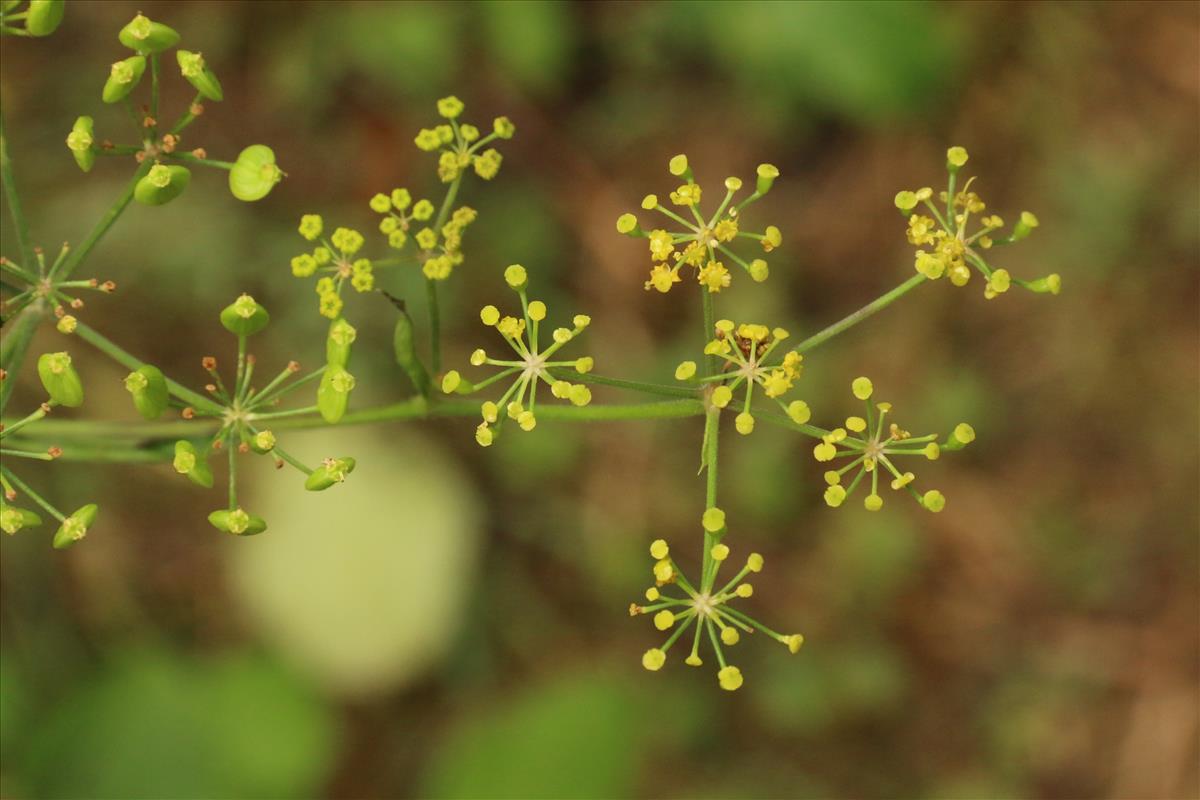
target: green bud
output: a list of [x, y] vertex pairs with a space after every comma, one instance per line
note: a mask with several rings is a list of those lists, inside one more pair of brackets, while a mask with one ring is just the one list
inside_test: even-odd
[[326, 370], [321, 379], [317, 394], [317, 403], [319, 412], [325, 421], [331, 424], [337, 423], [345, 413], [348, 406], [350, 392], [355, 388], [355, 378], [345, 368], [338, 366], [330, 366]]
[[357, 333], [355, 328], [343, 318], [339, 318], [331, 323], [328, 333], [326, 344], [327, 363], [331, 366], [346, 367], [351, 351], [351, 345], [355, 341]]
[[190, 171], [184, 166], [156, 164], [147, 174], [140, 179], [135, 187], [134, 197], [139, 202], [146, 205], [163, 205], [180, 196], [190, 183]]
[[1019, 241], [1029, 236], [1034, 228], [1038, 227], [1039, 223], [1038, 219], [1032, 212], [1022, 211], [1010, 237], [1009, 241], [1014, 242]]
[[44, 388], [52, 400], [65, 407], [77, 407], [82, 405], [84, 394], [80, 377], [73, 367], [70, 355], [64, 351], [57, 353], [48, 353], [41, 355], [38, 361], [38, 373]]
[[220, 102], [223, 98], [223, 92], [220, 84], [213, 72], [208, 68], [202, 54], [180, 49], [177, 53], [177, 60], [183, 77], [204, 97], [210, 100]]
[[326, 459], [323, 464], [310, 474], [305, 483], [305, 488], [310, 491], [321, 491], [334, 485], [345, 481], [347, 475], [353, 471], [356, 465], [355, 459], [348, 457], [334, 459]]
[[769, 164], [760, 164], [757, 168], [756, 194], [765, 195], [771, 188], [775, 180], [779, 175], [779, 171], [776, 166]]
[[23, 528], [36, 526], [42, 523], [41, 517], [32, 511], [9, 505], [0, 500], [0, 529], [9, 535], [13, 535]]
[[636, 237], [641, 235], [641, 231], [636, 216], [630, 213], [626, 213], [618, 217], [616, 225], [617, 231], [622, 234]]
[[151, 420], [160, 417], [170, 403], [166, 380], [161, 370], [151, 365], [144, 365], [127, 376], [124, 382], [126, 388], [132, 395], [135, 406], [144, 419]]
[[1041, 278], [1023, 284], [1026, 288], [1037, 293], [1049, 293], [1057, 296], [1061, 290], [1061, 277], [1055, 272]]
[[89, 116], [79, 116], [75, 122], [66, 140], [67, 145], [81, 170], [88, 173], [94, 164], [96, 156], [94, 146], [94, 120]]
[[234, 166], [230, 171], [229, 182], [230, 190], [234, 197], [242, 201], [251, 202], [259, 200], [266, 196], [282, 178], [284, 174], [276, 164], [274, 152], [266, 145], [251, 145], [243, 150], [239, 155]]
[[265, 454], [274, 449], [276, 442], [276, 436], [269, 430], [263, 430], [250, 437], [248, 442], [251, 449], [258, 454]]
[[61, 23], [65, 12], [65, 0], [31, 0], [27, 13], [25, 28], [32, 36], [41, 37], [49, 35], [55, 31]]
[[118, 32], [118, 39], [123, 45], [142, 54], [159, 53], [176, 45], [180, 38], [179, 34], [173, 29], [166, 25], [152, 21], [143, 15], [139, 13]]
[[111, 104], [119, 102], [129, 95], [137, 86], [146, 68], [146, 60], [144, 56], [138, 55], [117, 62], [112, 65], [110, 74], [104, 85], [102, 92], [102, 99], [104, 103]]
[[232, 510], [218, 510], [208, 514], [208, 519], [212, 525], [223, 532], [241, 536], [249, 536], [259, 534], [267, 530], [267, 523], [260, 517], [252, 515], [239, 508]]
[[185, 475], [196, 484], [210, 489], [213, 485], [213, 476], [205, 455], [199, 453], [191, 442], [184, 440], [176, 441], [173, 468], [179, 473]]
[[56, 549], [65, 549], [85, 537], [88, 529], [94, 521], [98, 512], [98, 506], [94, 504], [87, 504], [76, 511], [64, 521], [55, 534], [52, 546]]
[[236, 301], [225, 308], [220, 314], [221, 323], [229, 331], [240, 336], [247, 336], [255, 334], [265, 328], [269, 321], [269, 313], [248, 294], [242, 294]]
[[401, 301], [390, 297], [397, 306], [399, 314], [395, 327], [393, 341], [395, 358], [412, 383], [417, 392], [426, 398], [430, 391], [430, 378], [415, 349], [414, 326]]

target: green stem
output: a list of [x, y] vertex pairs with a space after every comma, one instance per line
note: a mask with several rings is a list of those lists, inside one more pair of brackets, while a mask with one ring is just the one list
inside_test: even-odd
[[440, 372], [441, 363], [440, 342], [440, 316], [437, 291], [437, 282], [431, 279], [426, 279], [426, 296], [428, 309], [430, 332], [431, 362], [432, 371], [435, 375]]
[[[138, 359], [84, 323], [78, 322], [75, 334], [130, 370], [136, 370], [147, 364]], [[222, 414], [224, 410], [220, 405], [170, 379], [166, 379], [169, 393], [199, 410], [204, 410], [217, 414]]]
[[235, 164], [231, 162], [217, 160], [197, 157], [188, 153], [172, 153], [170, 154], [163, 154], [162, 159], [177, 161], [227, 170], [232, 170]]
[[30, 266], [34, 260], [28, 224], [23, 212], [15, 183], [11, 157], [8, 148], [8, 140], [4, 128], [3, 116], [0, 114], [0, 180], [3, 184], [4, 194], [8, 204], [16, 235], [18, 249], [23, 265]]
[[152, 168], [153, 164], [148, 158], [138, 168], [123, 192], [101, 219], [78, 248], [72, 251], [62, 265], [58, 278], [65, 280], [73, 273], [112, 226], [132, 201], [137, 183]]
[[34, 501], [56, 519], [60, 522], [64, 522], [67, 517], [21, 480], [10, 470], [6, 467], [0, 467], [0, 472], [14, 487]]
[[153, 53], [150, 55], [151, 77], [151, 101], [150, 116], [154, 123], [154, 127], [151, 130], [156, 134], [158, 126], [159, 90], [159, 53]]
[[[708, 406], [705, 416], [703, 464], [706, 472], [706, 493], [705, 510], [716, 507], [717, 497], [719, 425], [721, 410], [715, 406]], [[710, 587], [710, 581], [714, 565], [711, 552], [718, 540], [717, 535], [704, 529], [704, 549], [702, 561], [701, 583], [702, 591], [707, 591]]]
[[686, 398], [695, 398], [699, 395], [695, 389], [630, 380], [605, 377], [591, 373], [580, 373], [572, 371], [570, 377], [578, 382], [587, 384], [612, 386], [662, 396]]
[[801, 342], [795, 348], [799, 353], [807, 352], [885, 308], [907, 293], [927, 280], [924, 275], [918, 274], [844, 318]]
[[6, 371], [6, 377], [0, 383], [0, 414], [5, 409], [16, 384], [16, 377], [21, 367], [38, 325], [43, 317], [43, 304], [39, 303], [31, 307], [24, 309], [3, 338], [3, 344], [0, 348], [0, 367]]
[[[704, 330], [704, 337], [701, 343], [702, 348], [710, 342], [715, 334], [715, 324], [712, 293], [708, 291], [706, 287], [701, 286], [702, 298], [702, 311]], [[715, 355], [707, 355], [705, 359], [706, 373], [711, 374], [717, 371], [718, 364]]]

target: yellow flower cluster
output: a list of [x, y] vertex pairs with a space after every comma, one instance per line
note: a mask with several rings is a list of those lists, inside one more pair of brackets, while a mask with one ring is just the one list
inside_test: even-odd
[[[740, 571], [720, 588], [716, 589], [716, 578], [723, 563], [730, 556], [730, 548], [719, 541], [709, 549], [713, 566], [697, 585], [686, 578], [672, 557], [666, 540], [658, 539], [650, 545], [650, 555], [655, 561], [652, 572], [656, 583], [645, 591], [646, 605], [630, 604], [630, 616], [651, 614], [656, 630], [671, 632], [664, 644], [646, 651], [641, 659], [644, 669], [657, 672], [666, 662], [668, 650], [691, 628], [695, 626], [691, 652], [684, 660], [689, 666], [701, 666], [703, 662], [699, 654], [701, 640], [706, 633], [718, 663], [718, 683], [723, 690], [734, 691], [744, 683], [740, 669], [728, 663], [722, 646], [731, 647], [739, 642], [743, 634], [763, 633], [786, 647], [794, 655], [805, 641], [801, 634], [779, 634], [731, 605], [734, 600], [752, 597], [753, 585], [744, 579], [762, 570], [765, 561], [761, 555], [752, 553]], [[724, 532], [724, 514], [716, 507], [706, 511], [702, 524], [707, 532], [716, 525], [718, 531]], [[667, 592], [668, 586], [676, 586], [685, 594], [684, 598]]]
[[516, 378], [498, 401], [486, 401], [481, 405], [482, 423], [476, 428], [476, 440], [480, 446], [490, 446], [498, 435], [504, 418], [513, 419], [522, 430], [531, 431], [537, 425], [536, 410], [538, 383], [545, 383], [553, 396], [579, 406], [587, 405], [591, 400], [590, 388], [582, 383], [572, 383], [562, 377], [571, 373], [582, 376], [593, 368], [592, 357], [582, 357], [570, 360], [551, 360], [560, 348], [580, 334], [591, 322], [587, 315], [574, 315], [572, 328], [558, 327], [551, 332], [550, 341], [544, 348], [539, 338], [540, 328], [548, 313], [545, 303], [539, 300], [530, 301], [527, 296], [527, 271], [520, 265], [511, 265], [504, 271], [505, 281], [520, 297], [522, 312], [520, 317], [503, 315], [494, 304], [481, 308], [480, 318], [484, 325], [495, 328], [515, 354], [517, 358], [503, 359], [492, 358], [482, 349], [474, 350], [469, 361], [475, 367], [486, 365], [499, 367], [501, 371], [478, 383], [471, 383], [453, 369], [443, 377], [441, 385], [445, 393], [470, 394], [510, 377]]
[[[1061, 288], [1060, 276], [1054, 273], [1032, 281], [1014, 279], [1005, 268], [993, 268], [983, 256], [983, 252], [1000, 245], [1008, 245], [1026, 238], [1039, 224], [1036, 216], [1027, 210], [1022, 212], [1008, 236], [998, 236], [998, 231], [1005, 226], [1003, 219], [995, 214], [982, 216], [987, 204], [970, 188], [975, 178], [969, 179], [961, 190], [956, 190], [958, 172], [968, 159], [968, 152], [963, 147], [951, 147], [947, 152], [948, 188], [937, 195], [940, 205], [933, 202], [934, 190], [929, 187], [898, 192], [894, 204], [908, 220], [907, 241], [916, 247], [914, 265], [917, 272], [932, 280], [946, 276], [954, 286], [965, 286], [970, 280], [973, 267], [985, 277], [984, 298], [991, 299], [1006, 292], [1014, 283], [1035, 292], [1057, 294]], [[980, 220], [978, 226], [973, 232], [968, 228], [973, 214]], [[918, 206], [923, 206], [930, 216], [917, 212]]]
[[[865, 404], [865, 416], [849, 416], [843, 426], [833, 429], [814, 448], [814, 457], [821, 462], [830, 462], [839, 458], [849, 458], [842, 468], [826, 471], [824, 477], [828, 486], [823, 497], [830, 507], [840, 507], [868, 475], [871, 483], [870, 494], [863, 500], [866, 510], [877, 511], [884, 505], [878, 490], [881, 470], [886, 470], [892, 490], [907, 490], [921, 506], [933, 512], [939, 512], [945, 507], [945, 497], [936, 488], [919, 494], [912, 485], [916, 477], [912, 471], [901, 472], [894, 462], [898, 456], [922, 456], [929, 460], [937, 460], [943, 451], [959, 450], [975, 439], [975, 431], [966, 423], [960, 423], [946, 439], [939, 444], [937, 435], [914, 437], [894, 423], [886, 424], [886, 418], [891, 409], [890, 403], [882, 402], [872, 404], [873, 384], [867, 377], [858, 377], [851, 384], [852, 393]], [[846, 474], [858, 468], [848, 485], [843, 484]]]
[[785, 403], [782, 398], [790, 391], [802, 372], [803, 355], [791, 349], [779, 357], [773, 358], [780, 344], [790, 336], [782, 327], [772, 329], [760, 324], [737, 324], [724, 318], [715, 324], [716, 337], [705, 345], [704, 354], [716, 356], [726, 362], [718, 374], [696, 377], [697, 364], [692, 361], [684, 361], [676, 368], [675, 379], [714, 385], [710, 397], [712, 403], [719, 408], [725, 408], [745, 384], [745, 391], [742, 409], [735, 419], [735, 427], [740, 434], [747, 435], [754, 431], [755, 420], [751, 412], [754, 387], [759, 386], [767, 397], [775, 401], [794, 423], [805, 424], [812, 415], [807, 404], [800, 399]]
[[430, 201], [423, 199], [413, 203], [410, 191], [399, 187], [387, 195], [379, 192], [370, 199], [370, 208], [383, 216], [378, 229], [388, 237], [389, 245], [396, 249], [403, 249], [411, 238], [415, 242], [424, 275], [431, 280], [445, 280], [450, 276], [454, 268], [463, 262], [462, 238], [466, 228], [477, 218], [477, 212], [469, 206], [460, 206], [440, 228], [436, 227], [441, 219], [429, 222], [434, 215], [434, 206]]
[[498, 117], [493, 122], [493, 130], [484, 136], [475, 125], [457, 122], [464, 109], [464, 104], [455, 96], [440, 99], [437, 104], [438, 114], [448, 121], [432, 128], [422, 129], [414, 139], [418, 148], [427, 152], [439, 152], [438, 175], [443, 184], [458, 181], [468, 168], [473, 168], [475, 173], [484, 180], [490, 180], [496, 176], [502, 163], [502, 155], [494, 148], [482, 150], [484, 146], [497, 139], [511, 139], [515, 132], [515, 125], [506, 117]]
[[680, 272], [684, 267], [695, 268], [697, 281], [712, 294], [730, 286], [733, 277], [724, 260], [730, 261], [743, 269], [757, 282], [765, 281], [770, 273], [767, 262], [760, 258], [745, 259], [733, 251], [733, 243], [740, 238], [757, 240], [765, 253], [781, 245], [782, 238], [778, 227], [768, 226], [762, 234], [741, 229], [741, 211], [768, 192], [780, 172], [771, 164], [758, 165], [755, 191], [738, 204], [732, 201], [744, 184], [740, 178], [730, 177], [725, 180], [726, 194], [714, 212], [706, 218], [700, 211], [702, 188], [695, 180], [686, 156], [681, 154], [670, 159], [669, 170], [672, 175], [686, 181], [668, 194], [671, 204], [687, 211], [691, 220], [660, 204], [656, 194], [647, 195], [641, 203], [644, 210], [658, 212], [682, 228], [672, 231], [662, 228], [643, 229], [633, 213], [622, 214], [617, 221], [617, 231], [623, 234], [648, 239], [652, 265], [645, 288], [665, 293], [681, 281]]
[[332, 320], [339, 317], [343, 307], [341, 292], [346, 281], [358, 292], [368, 292], [374, 288], [375, 280], [372, 261], [366, 258], [356, 257], [365, 242], [362, 234], [350, 228], [338, 227], [327, 239], [324, 235], [324, 224], [320, 215], [311, 214], [301, 217], [299, 232], [306, 240], [317, 243], [313, 250], [291, 258], [291, 270], [294, 277], [305, 278], [321, 273], [315, 287], [319, 300], [319, 312]]

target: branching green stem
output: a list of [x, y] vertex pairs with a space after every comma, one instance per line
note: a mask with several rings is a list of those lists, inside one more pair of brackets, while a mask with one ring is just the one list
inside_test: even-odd
[[916, 287], [927, 281], [924, 275], [916, 274], [898, 286], [839, 321], [799, 343], [795, 349], [802, 353], [810, 351], [826, 341], [850, 328], [888, 306]]

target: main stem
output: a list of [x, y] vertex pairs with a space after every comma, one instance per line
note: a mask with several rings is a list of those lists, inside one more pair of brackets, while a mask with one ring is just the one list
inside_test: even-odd
[[34, 255], [30, 239], [28, 224], [22, 210], [19, 196], [15, 184], [11, 158], [9, 153], [7, 135], [4, 129], [3, 115], [0, 113], [0, 178], [13, 222], [22, 266], [26, 269], [34, 269]]
[[[430, 331], [431, 365], [434, 374], [439, 373], [441, 368], [440, 335], [440, 315], [437, 292], [437, 282], [427, 277], [426, 282], [426, 293], [428, 308]], [[440, 233], [454, 201], [462, 181], [461, 172], [450, 185], [435, 219], [433, 230]]]
[[[716, 507], [717, 496], [719, 425], [721, 409], [710, 405], [706, 411], [703, 443], [704, 451], [702, 455], [703, 467], [706, 473], [706, 497], [705, 510]], [[701, 591], [705, 591], [709, 583], [709, 578], [713, 565], [711, 552], [717, 541], [716, 535], [704, 529], [704, 550], [702, 560]]]
[[68, 254], [59, 271], [58, 280], [65, 280], [74, 272], [113, 225], [133, 199], [136, 186], [139, 180], [146, 175], [154, 164], [150, 159], [146, 159], [138, 168], [122, 193], [77, 249]]

